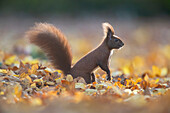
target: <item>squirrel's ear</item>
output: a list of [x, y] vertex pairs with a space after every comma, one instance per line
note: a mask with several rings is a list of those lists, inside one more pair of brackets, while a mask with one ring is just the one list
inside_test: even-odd
[[113, 35], [114, 35], [114, 30], [112, 26], [108, 23], [104, 23], [102, 24], [103, 28], [103, 31], [105, 36], [109, 37]]

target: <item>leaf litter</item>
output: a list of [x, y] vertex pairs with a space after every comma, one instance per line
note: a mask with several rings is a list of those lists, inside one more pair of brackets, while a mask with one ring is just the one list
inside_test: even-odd
[[[153, 65], [145, 71], [144, 68], [147, 67], [146, 64], [147, 60], [140, 56], [134, 57], [132, 61], [119, 60], [120, 63], [126, 63], [121, 67], [113, 71], [111, 75], [112, 77], [111, 81], [106, 81], [106, 74], [102, 74], [96, 73], [96, 81], [90, 84], [86, 84], [85, 80], [80, 77], [74, 79], [71, 75], [64, 76], [61, 70], [57, 70], [51, 67], [53, 66], [47, 64], [43, 65], [41, 63], [42, 61], [37, 59], [33, 59], [29, 56], [25, 56], [21, 59], [16, 56], [12, 54], [8, 54], [1, 51], [0, 73], [0, 100], [8, 104], [26, 104], [30, 106], [42, 106], [51, 105], [50, 102], [53, 103], [53, 100], [62, 100], [69, 103], [80, 104], [83, 102], [88, 102], [95, 103], [96, 99], [103, 103], [111, 103], [115, 105], [115, 103], [119, 105], [124, 106], [124, 104], [139, 107], [145, 107], [151, 103], [157, 101], [161, 97], [167, 95], [167, 100], [170, 100], [170, 74], [168, 65], [160, 67], [155, 65]], [[170, 61], [169, 53], [168, 55], [164, 50], [163, 52], [167, 54], [165, 54], [167, 61]]]

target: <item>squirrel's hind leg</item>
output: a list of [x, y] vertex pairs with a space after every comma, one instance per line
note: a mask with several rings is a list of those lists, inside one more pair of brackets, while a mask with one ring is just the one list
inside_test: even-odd
[[91, 81], [92, 83], [95, 82], [95, 77], [94, 73], [91, 73]]
[[86, 74], [84, 77], [85, 80], [87, 84], [89, 84], [95, 82], [95, 77], [94, 73], [90, 73], [92, 74]]
[[92, 83], [91, 76], [91, 74], [87, 74], [82, 78], [84, 78], [87, 84], [88, 84]]

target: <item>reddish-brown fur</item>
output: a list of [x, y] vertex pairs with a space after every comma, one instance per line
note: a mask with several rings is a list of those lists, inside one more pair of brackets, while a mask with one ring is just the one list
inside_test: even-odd
[[[102, 44], [98, 47], [83, 57], [73, 66], [71, 70], [71, 74], [75, 76], [74, 77], [82, 76], [88, 84], [89, 83], [91, 82], [91, 76], [90, 76], [94, 69], [98, 67], [100, 65], [104, 66], [103, 67], [103, 71], [104, 69], [106, 72], [107, 68], [106, 68], [108, 65], [108, 60], [110, 55], [110, 51], [108, 47], [106, 45], [106, 41], [104, 40]], [[92, 81], [94, 81], [93, 79]]]
[[55, 68], [62, 70], [66, 75], [68, 71], [70, 71], [71, 64], [72, 60], [72, 55], [70, 47], [67, 40], [63, 34], [57, 29], [53, 25], [45, 23], [39, 23], [41, 24], [36, 24], [35, 27], [31, 28], [31, 30], [26, 33], [26, 37], [28, 37], [31, 43], [32, 43], [38, 46], [44, 51], [51, 62]]
[[107, 79], [109, 80], [111, 79], [110, 75], [110, 71], [108, 65], [108, 60], [112, 49], [117, 49], [123, 46], [124, 45], [122, 41], [118, 38], [114, 36], [114, 30], [110, 24], [106, 23], [103, 24], [104, 34], [105, 34], [104, 39], [100, 45], [97, 48], [90, 52], [79, 60], [75, 65], [71, 67], [72, 56], [70, 48], [68, 42], [62, 33], [56, 28], [53, 25], [45, 23], [44, 24], [40, 23], [41, 24], [38, 24], [29, 31], [28, 31], [26, 36], [29, 38], [31, 43], [33, 43], [41, 48], [47, 55], [47, 56], [51, 61], [55, 68], [60, 69], [66, 74], [70, 74], [75, 78], [79, 76], [83, 77], [87, 83], [90, 83], [95, 81], [95, 79], [93, 71], [95, 69], [99, 66], [102, 70], [106, 71], [107, 75]]

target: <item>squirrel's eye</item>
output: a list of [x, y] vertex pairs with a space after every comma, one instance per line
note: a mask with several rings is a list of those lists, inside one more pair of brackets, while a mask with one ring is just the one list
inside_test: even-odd
[[116, 37], [114, 40], [114, 42], [118, 42], [119, 41]]

